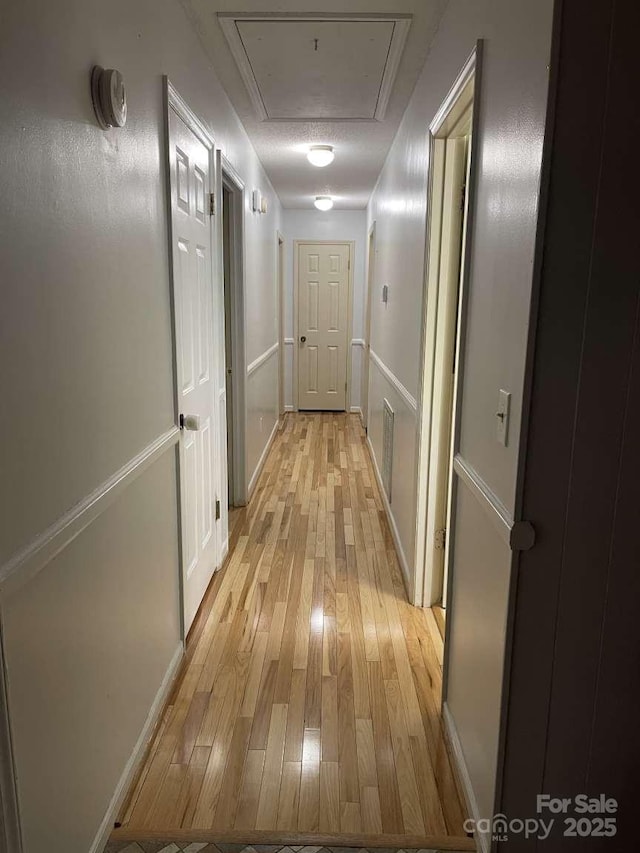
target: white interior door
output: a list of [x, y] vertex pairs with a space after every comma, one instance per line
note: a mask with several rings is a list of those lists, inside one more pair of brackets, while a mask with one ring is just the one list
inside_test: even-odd
[[427, 504], [426, 565], [431, 581], [428, 604], [442, 599], [444, 581], [451, 471], [453, 402], [455, 383], [457, 324], [459, 303], [464, 216], [460, 201], [464, 198], [467, 158], [467, 138], [446, 139], [439, 261], [439, 280], [436, 315], [431, 441]]
[[216, 567], [215, 495], [214, 491], [216, 458], [214, 436], [214, 350], [212, 308], [212, 236], [209, 217], [209, 194], [213, 186], [208, 148], [171, 108], [169, 114], [173, 274], [176, 329], [177, 386], [179, 409], [184, 422], [180, 442], [180, 488], [182, 539], [184, 630], [188, 631]]
[[346, 406], [350, 258], [350, 244], [317, 244], [309, 243], [298, 246], [298, 408], [306, 410], [344, 411]]

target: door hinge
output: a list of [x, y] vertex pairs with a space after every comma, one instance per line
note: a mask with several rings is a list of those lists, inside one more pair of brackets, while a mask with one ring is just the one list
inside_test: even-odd
[[214, 216], [216, 213], [216, 208], [215, 193], [211, 192], [209, 195], [209, 215]]
[[435, 548], [438, 550], [444, 550], [446, 543], [446, 528], [441, 528], [435, 531]]
[[221, 504], [219, 499], [216, 499], [215, 506], [215, 519], [216, 521], [220, 519], [221, 513]]

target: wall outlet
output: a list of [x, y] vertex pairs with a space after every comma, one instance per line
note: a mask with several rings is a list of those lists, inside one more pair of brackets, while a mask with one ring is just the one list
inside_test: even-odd
[[500, 388], [498, 404], [496, 415], [496, 433], [497, 439], [505, 448], [508, 444], [509, 417], [510, 411], [510, 393]]

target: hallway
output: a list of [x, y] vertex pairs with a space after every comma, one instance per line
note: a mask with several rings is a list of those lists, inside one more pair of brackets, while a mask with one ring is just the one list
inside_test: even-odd
[[351, 414], [288, 414], [278, 432], [251, 503], [235, 522], [230, 555], [205, 600], [205, 614], [196, 624], [181, 673], [138, 780], [124, 805], [113, 839], [142, 839], [170, 829], [175, 839], [221, 839], [263, 843], [297, 836], [299, 844], [311, 836], [361, 836], [359, 843], [387, 842], [387, 846], [439, 846], [451, 849], [476, 849], [462, 828], [464, 815], [442, 734], [440, 711], [443, 640], [433, 613], [409, 606], [359, 418]]

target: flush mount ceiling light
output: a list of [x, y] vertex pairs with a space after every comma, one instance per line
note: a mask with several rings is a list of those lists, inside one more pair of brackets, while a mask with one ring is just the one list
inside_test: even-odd
[[312, 145], [307, 154], [308, 161], [313, 165], [317, 167], [324, 167], [328, 165], [333, 161], [335, 156], [334, 154], [333, 147], [329, 145]]
[[333, 206], [334, 202], [331, 196], [317, 196], [315, 199], [314, 204], [316, 208], [322, 211], [326, 211], [330, 210]]

